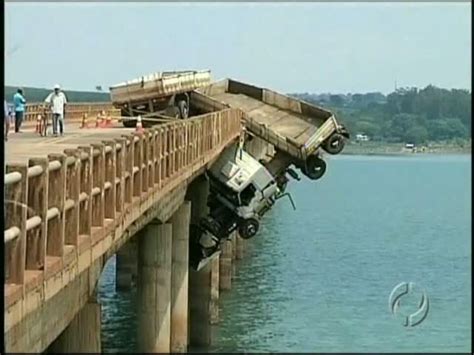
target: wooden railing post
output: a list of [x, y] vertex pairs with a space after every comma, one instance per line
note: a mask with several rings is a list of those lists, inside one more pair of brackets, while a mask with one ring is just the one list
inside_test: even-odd
[[159, 187], [160, 183], [160, 155], [161, 133], [161, 129], [157, 128], [156, 127], [153, 131], [153, 147], [154, 145], [153, 152], [153, 185]]
[[104, 199], [105, 203], [104, 218], [115, 220], [116, 214], [116, 154], [116, 141], [104, 141], [105, 146], [111, 150], [105, 154], [105, 181], [110, 183], [110, 188], [109, 186], [106, 190], [104, 185], [105, 194]]
[[[92, 177], [93, 184], [92, 213], [92, 228], [96, 227], [100, 228], [104, 226], [105, 205], [104, 202], [105, 166], [105, 150], [103, 144], [92, 144], [93, 150], [93, 154]], [[100, 191], [97, 193], [94, 191]]]
[[170, 169], [170, 161], [171, 157], [170, 152], [169, 146], [170, 147], [171, 138], [169, 133], [170, 131], [169, 126], [165, 126], [163, 129], [163, 150], [162, 171], [162, 183], [168, 179], [170, 175], [169, 173]]
[[47, 213], [48, 209], [49, 171], [48, 167], [49, 163], [46, 158], [29, 158], [29, 167], [37, 165], [41, 167], [43, 171], [40, 175], [29, 178], [28, 184], [35, 187], [28, 190], [28, 218], [39, 216], [41, 220], [40, 226], [31, 230], [27, 231], [26, 252], [26, 270], [44, 270], [45, 265], [48, 228]]
[[80, 174], [81, 161], [80, 156], [80, 151], [76, 149], [67, 149], [63, 152], [69, 157], [74, 157], [76, 161], [67, 167], [66, 178], [66, 203], [73, 203], [73, 206], [68, 209], [65, 213], [65, 244], [77, 247], [80, 230], [79, 228], [80, 212], [79, 214], [80, 206], [80, 187], [81, 183]]
[[48, 209], [57, 208], [59, 213], [56, 217], [51, 217], [48, 221], [47, 236], [47, 248], [46, 253], [50, 256], [62, 257], [64, 253], [64, 243], [65, 219], [64, 212], [66, 193], [66, 156], [63, 154], [49, 154], [48, 158], [50, 162], [57, 161], [62, 165], [56, 170], [50, 171], [48, 181]]
[[[132, 154], [133, 167], [136, 168], [136, 173], [133, 173], [133, 197], [140, 197], [142, 189], [141, 184], [142, 186], [142, 143], [141, 145], [142, 140], [142, 136], [138, 134], [134, 134], [132, 137], [133, 155]], [[135, 137], [139, 137], [136, 142]]]
[[86, 155], [83, 159], [81, 155], [80, 176], [80, 196], [83, 195], [84, 199], [80, 204], [79, 233], [84, 236], [91, 237], [92, 219], [92, 175], [93, 153], [91, 146], [80, 146], [79, 150]]
[[148, 154], [148, 162], [149, 166], [148, 173], [148, 187], [153, 190], [155, 185], [155, 175], [156, 153], [156, 128], [152, 128], [149, 133]]
[[124, 174], [126, 174], [126, 178], [124, 192], [124, 199], [125, 203], [133, 203], [133, 190], [134, 183], [133, 185], [134, 178], [133, 169], [134, 165], [133, 161], [134, 153], [134, 141], [133, 136], [124, 136], [125, 140], [125, 146], [124, 157], [125, 165], [124, 170], [125, 168]]
[[141, 157], [142, 183], [141, 181], [142, 188], [141, 192], [147, 192], [149, 187], [149, 183], [148, 179], [149, 175], [149, 132], [145, 131], [143, 135], [140, 137], [141, 151]]
[[116, 186], [116, 210], [119, 214], [124, 212], [125, 195], [125, 159], [127, 150], [126, 143], [126, 139], [122, 138], [120, 139], [115, 139], [116, 143], [120, 145], [120, 149], [116, 149], [116, 173], [115, 175], [119, 182]]
[[12, 284], [23, 284], [25, 279], [26, 257], [26, 235], [27, 207], [28, 186], [27, 165], [8, 164], [6, 168], [6, 173], [17, 172], [21, 174], [21, 181], [10, 185], [5, 185], [4, 207], [5, 209], [5, 231], [11, 227], [17, 227], [19, 230], [19, 236], [5, 245], [5, 283]]

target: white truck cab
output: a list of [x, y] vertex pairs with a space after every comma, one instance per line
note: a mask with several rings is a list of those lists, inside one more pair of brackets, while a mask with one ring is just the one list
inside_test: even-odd
[[233, 231], [238, 230], [241, 237], [245, 239], [252, 238], [258, 232], [260, 219], [280, 197], [288, 195], [279, 188], [274, 176], [258, 161], [236, 144], [224, 151], [217, 160], [210, 168], [207, 173], [209, 179], [210, 189], [208, 204], [210, 211], [208, 215], [200, 221], [198, 228], [193, 228], [197, 235], [192, 236], [194, 240], [190, 257], [195, 268], [205, 258], [209, 258], [219, 251], [220, 241], [229, 238]]

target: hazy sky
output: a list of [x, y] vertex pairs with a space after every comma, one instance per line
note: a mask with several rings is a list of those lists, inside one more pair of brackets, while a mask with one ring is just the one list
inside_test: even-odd
[[174, 4], [138, 3], [7, 3], [6, 8], [6, 85], [46, 87], [59, 83], [66, 89], [93, 90], [97, 84], [107, 88], [111, 85], [156, 71], [188, 69], [212, 69], [214, 79], [230, 77], [285, 92], [343, 92], [392, 91], [396, 80], [399, 86], [425, 86], [429, 84], [450, 88], [471, 88], [471, 26], [470, 3], [364, 3], [261, 3], [178, 3]]

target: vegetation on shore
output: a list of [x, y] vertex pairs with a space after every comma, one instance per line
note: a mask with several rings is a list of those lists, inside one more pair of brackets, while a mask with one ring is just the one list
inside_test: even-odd
[[[110, 94], [108, 93], [98, 92], [70, 91], [66, 89], [64, 91], [67, 97], [68, 101], [73, 102], [101, 102], [110, 101]], [[52, 89], [38, 88], [26, 87], [22, 87], [26, 100], [31, 103], [38, 102], [43, 102], [49, 94], [53, 91]], [[18, 87], [8, 86], [4, 86], [4, 99], [8, 102], [12, 102], [13, 96], [17, 91]]]
[[[344, 151], [348, 154], [365, 154], [391, 152], [404, 152], [404, 143], [413, 143], [420, 147], [426, 152], [471, 152], [471, 92], [461, 89], [455, 89], [447, 90], [430, 85], [422, 89], [412, 88], [399, 89], [387, 95], [377, 92], [361, 94], [316, 94], [300, 93], [289, 95], [332, 110], [351, 132], [352, 138]], [[65, 90], [69, 102], [99, 102], [110, 101], [110, 94], [106, 92], [96, 92], [74, 91]], [[52, 90], [42, 88], [23, 87], [24, 93], [28, 102], [42, 102]], [[5, 99], [10, 103], [18, 87], [5, 86]], [[370, 142], [356, 142], [355, 134], [364, 134], [370, 137]]]
[[471, 142], [470, 138], [465, 140], [430, 142], [426, 144], [417, 146], [413, 149], [406, 148], [404, 144], [399, 143], [377, 142], [372, 141], [366, 142], [359, 142], [349, 141], [341, 154], [348, 155], [390, 155], [413, 154], [413, 153], [420, 154], [471, 154]]
[[372, 141], [384, 143], [411, 143], [419, 145], [438, 142], [446, 145], [446, 141], [463, 146], [471, 134], [471, 94], [468, 90], [458, 89], [447, 90], [430, 85], [422, 89], [414, 88], [398, 89], [387, 96], [379, 92], [360, 94], [291, 94], [295, 97], [332, 110], [336, 115], [346, 126], [354, 139], [357, 134], [366, 134]]

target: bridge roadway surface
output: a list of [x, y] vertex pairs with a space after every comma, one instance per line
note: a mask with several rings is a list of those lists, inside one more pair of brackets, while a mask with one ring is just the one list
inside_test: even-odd
[[[152, 129], [139, 136], [133, 135], [134, 129], [118, 128], [101, 128], [81, 129], [76, 122], [66, 123], [66, 135], [58, 137], [40, 137], [30, 125], [23, 133], [11, 133], [5, 147], [9, 181], [5, 183], [5, 199], [16, 203], [6, 204], [5, 247], [5, 340], [7, 352], [43, 352], [64, 330], [93, 294], [105, 262], [136, 233], [154, 219], [166, 223], [184, 201], [188, 185], [206, 170], [227, 146], [237, 141], [241, 133], [242, 111], [227, 109], [176, 123], [160, 125], [160, 129]], [[26, 165], [36, 157], [44, 158], [53, 153], [59, 155], [49, 157], [57, 163], [40, 160], [28, 169]], [[66, 159], [64, 149], [75, 149], [81, 146], [90, 147]], [[27, 203], [28, 209], [15, 207]], [[115, 147], [115, 138], [122, 138]]]
[[122, 127], [117, 125], [109, 128], [98, 128], [80, 129], [80, 123], [75, 123], [67, 124], [66, 131], [63, 136], [55, 137], [51, 135], [44, 137], [39, 136], [35, 131], [34, 127], [26, 127], [22, 133], [18, 133], [10, 132], [8, 139], [5, 143], [5, 157], [6, 163], [26, 163], [30, 157], [44, 157], [50, 154], [63, 152], [66, 149], [74, 149], [82, 145], [87, 145], [95, 143], [100, 143], [105, 140], [109, 140], [119, 138], [123, 135], [127, 135], [135, 131], [135, 129]]

